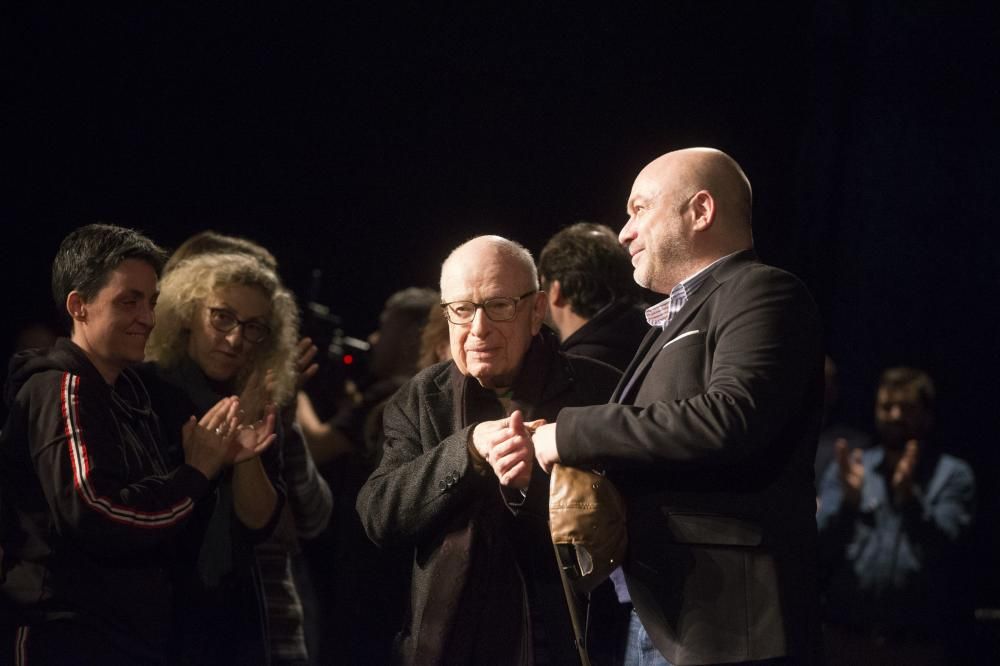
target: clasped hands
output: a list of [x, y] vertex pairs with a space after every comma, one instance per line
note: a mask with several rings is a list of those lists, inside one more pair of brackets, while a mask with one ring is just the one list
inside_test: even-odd
[[531, 477], [533, 463], [535, 456], [532, 438], [534, 431], [545, 423], [544, 418], [525, 423], [521, 410], [515, 410], [510, 416], [504, 419], [479, 423], [473, 430], [472, 443], [476, 451], [490, 466], [497, 477], [501, 485], [523, 490], [527, 490]]

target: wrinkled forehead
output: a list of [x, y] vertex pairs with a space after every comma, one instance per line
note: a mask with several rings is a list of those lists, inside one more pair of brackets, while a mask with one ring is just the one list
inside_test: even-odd
[[441, 281], [441, 295], [444, 302], [462, 299], [477, 299], [501, 296], [516, 297], [533, 288], [531, 274], [522, 263], [511, 257], [495, 251], [461, 255], [453, 258], [443, 266]]

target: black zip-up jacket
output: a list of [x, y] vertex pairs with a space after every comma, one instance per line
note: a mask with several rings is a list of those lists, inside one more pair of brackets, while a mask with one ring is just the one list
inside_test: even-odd
[[165, 651], [171, 629], [171, 590], [169, 569], [173, 555], [173, 540], [191, 516], [195, 502], [206, 494], [210, 484], [203, 474], [185, 463], [170, 470], [162, 457], [163, 438], [145, 388], [135, 371], [124, 369], [114, 386], [109, 386], [81, 349], [67, 339], [59, 339], [50, 351], [27, 351], [12, 358], [5, 396], [11, 412], [0, 437], [0, 485], [4, 514], [3, 547], [6, 578], [0, 591], [4, 622], [20, 627], [59, 619], [84, 624], [135, 661], [156, 661]]
[[624, 301], [618, 300], [610, 303], [600, 310], [586, 323], [562, 342], [561, 349], [564, 353], [596, 359], [615, 367], [620, 371], [624, 371], [632, 359], [641, 342], [650, 329], [650, 325], [646, 321], [642, 308]]

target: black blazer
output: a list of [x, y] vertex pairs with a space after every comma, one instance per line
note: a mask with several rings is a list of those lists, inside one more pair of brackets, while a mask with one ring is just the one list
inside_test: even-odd
[[806, 289], [793, 275], [759, 263], [751, 250], [719, 263], [666, 329], [650, 331], [607, 406], [563, 409], [558, 416], [557, 447], [564, 465], [603, 465], [626, 496], [629, 512], [629, 554], [623, 567], [634, 606], [658, 650], [678, 665], [753, 660], [792, 655], [809, 664], [819, 647], [815, 574], [816, 527], [813, 464], [822, 406], [822, 343], [818, 313]]

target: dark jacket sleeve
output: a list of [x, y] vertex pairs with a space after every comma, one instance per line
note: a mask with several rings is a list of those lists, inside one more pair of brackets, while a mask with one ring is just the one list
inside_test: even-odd
[[[791, 275], [771, 269], [764, 278], [758, 270], [748, 270], [720, 287], [702, 307], [713, 308], [706, 343], [711, 364], [705, 376], [684, 377], [701, 388], [696, 394], [674, 398], [664, 387], [664, 398], [643, 406], [609, 404], [597, 407], [563, 409], [558, 416], [557, 445], [561, 461], [570, 466], [603, 465], [610, 469], [681, 463], [703, 467], [735, 467], [755, 458], [775, 441], [810, 391], [821, 350], [821, 335], [815, 306], [802, 284]], [[651, 372], [643, 383], [658, 381]]]
[[192, 513], [194, 502], [208, 492], [208, 480], [193, 467], [182, 465], [167, 475], [138, 477], [129, 467], [121, 449], [121, 434], [101, 398], [87, 383], [95, 381], [66, 372], [50, 371], [33, 376], [22, 390], [29, 392], [29, 443], [32, 462], [60, 533], [73, 535], [75, 541], [85, 546], [93, 545], [95, 550], [120, 552], [153, 546], [175, 536]]
[[430, 530], [467, 508], [471, 497], [480, 493], [486, 476], [471, 463], [467, 445], [472, 425], [438, 439], [432, 435], [433, 429], [429, 423], [420, 424], [421, 404], [417, 383], [411, 382], [392, 398], [386, 406], [384, 417], [385, 436], [383, 457], [379, 466], [359, 492], [356, 506], [369, 538], [377, 544], [414, 543]]

